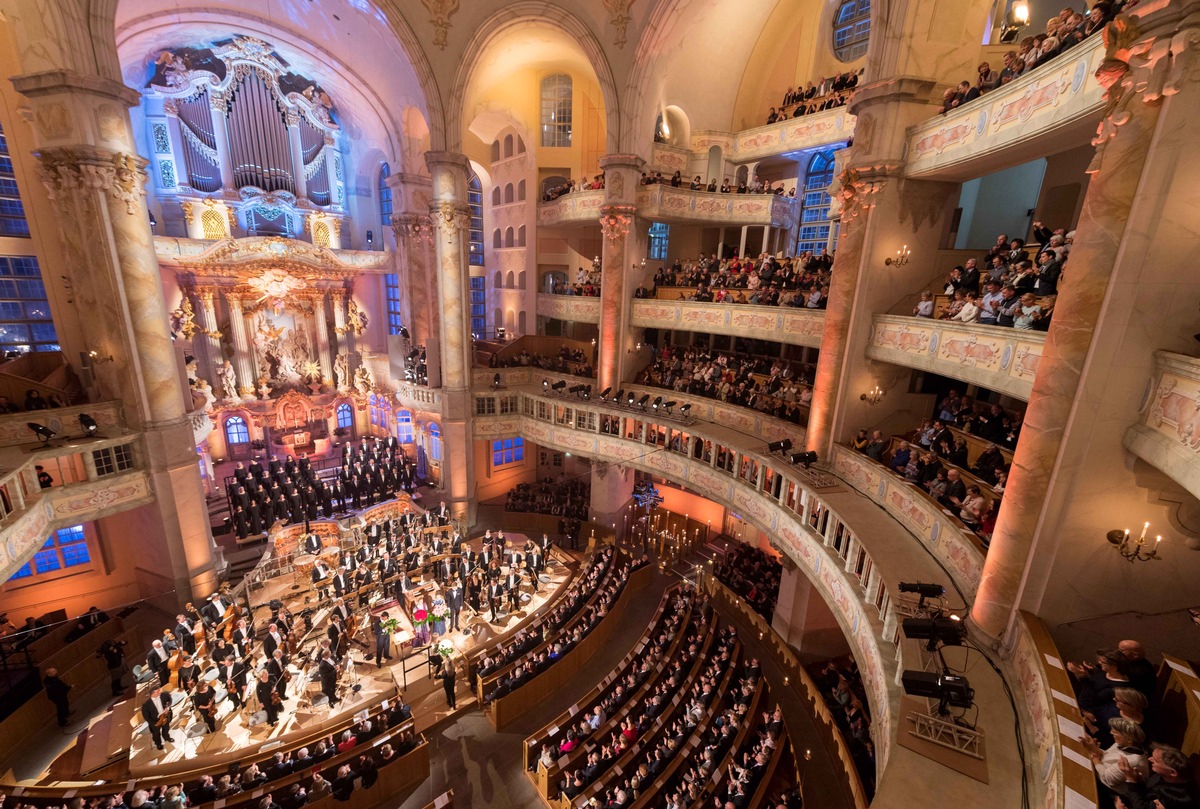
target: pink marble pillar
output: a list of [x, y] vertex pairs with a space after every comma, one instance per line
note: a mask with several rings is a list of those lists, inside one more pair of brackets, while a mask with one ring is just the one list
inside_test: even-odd
[[611, 155], [601, 158], [600, 165], [605, 171], [605, 204], [599, 213], [602, 237], [601, 310], [599, 328], [597, 371], [597, 383], [600, 390], [619, 387], [624, 379], [624, 364], [629, 338], [627, 325], [630, 290], [626, 283], [632, 265], [645, 256], [637, 256], [638, 240], [632, 231], [636, 223], [636, 191], [641, 170], [645, 164], [640, 158], [628, 155]]
[[432, 198], [430, 214], [435, 234], [436, 269], [439, 285], [439, 308], [442, 314], [441, 333], [442, 387], [452, 391], [466, 390], [470, 380], [471, 348], [467, 297], [469, 270], [466, 244], [470, 220], [470, 209], [466, 202], [466, 186], [470, 165], [466, 157], [460, 154], [430, 151], [425, 157], [432, 176]]
[[1002, 637], [1016, 608], [1032, 545], [1041, 528], [1046, 492], [1053, 485], [1056, 466], [1072, 416], [1087, 358], [1115, 266], [1118, 261], [1126, 226], [1158, 124], [1159, 105], [1141, 97], [1151, 70], [1145, 67], [1130, 72], [1112, 88], [1120, 97], [1100, 126], [1097, 154], [1089, 170], [1091, 177], [1076, 230], [1063, 292], [1059, 298], [1030, 397], [999, 517], [987, 555], [971, 618], [976, 628], [994, 638]]

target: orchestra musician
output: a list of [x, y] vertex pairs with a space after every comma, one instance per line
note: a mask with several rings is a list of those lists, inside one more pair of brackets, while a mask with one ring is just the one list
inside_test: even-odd
[[328, 598], [329, 587], [331, 572], [323, 560], [319, 556], [315, 563], [311, 574], [313, 586], [317, 590], [319, 598], [324, 599]]
[[339, 701], [336, 696], [336, 689], [339, 672], [330, 650], [323, 650], [319, 665], [319, 675], [322, 693], [326, 696], [331, 707], [337, 705]]
[[[252, 630], [249, 627], [245, 619], [238, 619], [235, 626], [232, 636], [232, 640], [239, 657], [247, 657], [254, 642]], [[214, 653], [214, 659], [223, 659], [224, 655], [218, 656]], [[218, 644], [219, 646], [225, 642], [222, 638]]]
[[507, 593], [509, 606], [509, 612], [515, 611], [519, 602], [520, 589], [522, 577], [517, 568], [513, 567], [507, 575], [504, 581], [504, 587]]
[[322, 543], [320, 537], [314, 533], [309, 533], [305, 538], [303, 544], [303, 549], [305, 553], [312, 554], [320, 554], [322, 547]]
[[337, 597], [332, 608], [332, 613], [336, 613], [341, 619], [344, 624], [349, 618], [351, 613], [343, 598]]
[[196, 650], [196, 646], [193, 627], [184, 614], [178, 614], [176, 617], [176, 624], [174, 628], [174, 635], [181, 648], [189, 654], [195, 654]]
[[217, 710], [216, 694], [207, 681], [201, 680], [198, 685], [195, 693], [192, 698], [193, 704], [207, 727], [209, 733], [216, 733], [215, 719]]
[[491, 612], [491, 622], [498, 622], [498, 614], [504, 595], [504, 586], [497, 580], [492, 580], [487, 587], [487, 597]]
[[337, 596], [342, 596], [352, 588], [352, 581], [347, 574], [347, 568], [344, 566], [339, 566], [335, 574], [331, 583], [334, 591]]
[[148, 728], [156, 748], [161, 751], [164, 749], [163, 742], [174, 742], [170, 732], [170, 725], [173, 718], [171, 694], [163, 691], [160, 686], [155, 686], [151, 692], [149, 698], [141, 705], [141, 714], [148, 724]]
[[177, 680], [179, 688], [186, 692], [190, 692], [197, 682], [200, 674], [200, 668], [195, 660], [191, 655], [184, 652], [178, 674]]
[[157, 674], [160, 685], [165, 685], [169, 682], [170, 673], [168, 667], [168, 663], [171, 656], [170, 652], [165, 648], [162, 641], [157, 639], [152, 642], [152, 647], [147, 657], [147, 666]]
[[227, 697], [233, 704], [236, 710], [243, 706], [247, 684], [248, 669], [242, 661], [235, 661], [233, 655], [226, 656], [218, 668], [219, 674], [219, 681], [224, 683], [227, 690]]
[[284, 654], [282, 649], [276, 649], [266, 663], [266, 670], [269, 675], [274, 686], [275, 693], [279, 696], [281, 700], [286, 699], [286, 690], [292, 676], [287, 668], [287, 658]]
[[342, 616], [335, 610], [330, 616], [330, 622], [326, 633], [330, 643], [330, 649], [335, 659], [340, 661], [345, 651], [345, 627], [342, 620]]
[[275, 651], [285, 647], [286, 641], [277, 624], [272, 622], [268, 627], [268, 630], [262, 641], [264, 654], [269, 658], [273, 657]]
[[266, 712], [268, 724], [273, 727], [277, 724], [279, 710], [283, 701], [275, 690], [268, 670], [264, 669], [259, 672], [255, 690], [256, 695], [262, 708]]

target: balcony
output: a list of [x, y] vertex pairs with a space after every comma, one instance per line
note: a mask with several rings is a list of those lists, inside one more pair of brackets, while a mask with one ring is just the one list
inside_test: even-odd
[[[936, 116], [907, 130], [907, 176], [950, 180], [966, 180], [997, 169], [1056, 152], [1069, 145], [1083, 145], [1094, 130], [1104, 106], [1103, 89], [1093, 73], [1104, 57], [1103, 37], [1096, 35], [1029, 73], [945, 115]], [[1004, 151], [1003, 165], [997, 165], [995, 154]]]
[[[124, 511], [153, 501], [154, 497], [148, 473], [143, 469], [141, 436], [125, 432], [120, 423], [118, 402], [110, 402], [93, 405], [11, 414], [0, 417], [0, 466], [5, 470], [0, 479], [0, 580], [6, 580], [41, 547], [49, 533], [60, 528]], [[80, 412], [90, 414], [100, 426], [96, 437], [55, 438], [50, 448], [36, 448], [36, 440], [25, 424], [32, 419], [64, 436], [82, 431], [77, 425]], [[39, 486], [37, 466], [50, 475], [54, 484], [46, 489]]]
[[370, 251], [321, 248], [306, 242], [280, 237], [249, 237], [216, 241], [158, 236], [154, 240], [156, 254], [161, 264], [173, 267], [200, 265], [237, 265], [273, 260], [292, 260], [329, 269], [340, 269], [351, 271], [382, 269], [391, 266], [393, 257], [390, 251]]
[[639, 187], [636, 197], [638, 215], [658, 222], [731, 226], [768, 226], [778, 228], [789, 228], [795, 225], [801, 208], [799, 201], [782, 196], [765, 194], [726, 194], [672, 187], [668, 185], [657, 184]]
[[1046, 340], [1046, 333], [1042, 332], [894, 315], [875, 315], [873, 319], [871, 340], [866, 349], [867, 357], [896, 365], [924, 370], [975, 384], [1028, 401]]
[[553, 201], [540, 203], [538, 207], [538, 225], [545, 226], [598, 223], [600, 209], [605, 201], [605, 190], [593, 190], [591, 191], [579, 191], [567, 194]]
[[1164, 473], [1196, 497], [1200, 497], [1200, 416], [1197, 411], [1200, 400], [1200, 359], [1158, 350], [1153, 357], [1155, 361], [1149, 402], [1143, 406], [1141, 422], [1128, 427], [1123, 438], [1123, 445], [1140, 458]]
[[540, 293], [537, 296], [537, 315], [569, 322], [592, 324], [598, 324], [600, 320], [600, 299], [596, 297], [588, 297], [569, 295], [559, 295]]
[[855, 126], [855, 118], [845, 107], [841, 107], [735, 133], [733, 153], [728, 158], [738, 163], [745, 163], [794, 152], [799, 152], [846, 141], [852, 136]]
[[787, 344], [819, 348], [824, 330], [825, 311], [816, 309], [764, 306], [741, 304], [723, 304], [676, 300], [635, 299], [631, 303], [631, 325], [635, 327], [703, 332], [717, 332], [733, 336], [756, 339], [768, 339]]

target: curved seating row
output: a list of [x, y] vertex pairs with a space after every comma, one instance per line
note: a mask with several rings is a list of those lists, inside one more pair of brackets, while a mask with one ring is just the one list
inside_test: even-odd
[[[639, 705], [662, 680], [669, 667], [682, 663], [680, 648], [686, 638], [693, 637], [699, 628], [700, 612], [704, 611], [692, 590], [679, 584], [665, 592], [656, 615], [642, 639], [617, 667], [572, 707], [526, 740], [524, 748], [525, 770], [534, 772], [533, 779], [540, 793], [547, 799], [553, 797], [552, 788], [565, 770], [574, 768], [582, 758], [596, 746], [587, 740], [593, 737], [601, 739], [620, 723], [633, 707]], [[594, 730], [587, 720], [596, 713], [597, 708], [601, 708], [601, 723]], [[564, 742], [573, 732], [575, 745], [564, 752]], [[554, 761], [548, 765], [541, 760], [545, 749]]]

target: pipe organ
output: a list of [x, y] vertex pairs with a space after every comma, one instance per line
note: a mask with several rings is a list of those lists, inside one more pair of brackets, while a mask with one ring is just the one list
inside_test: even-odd
[[159, 199], [178, 198], [192, 237], [210, 238], [198, 222], [192, 222], [192, 212], [204, 210], [195, 203], [227, 205], [246, 235], [299, 236], [313, 213], [339, 220], [344, 214], [345, 189], [341, 175], [340, 134], [331, 97], [313, 80], [295, 74], [269, 44], [251, 37], [238, 37], [206, 47], [163, 50], [144, 89], [147, 124]]

